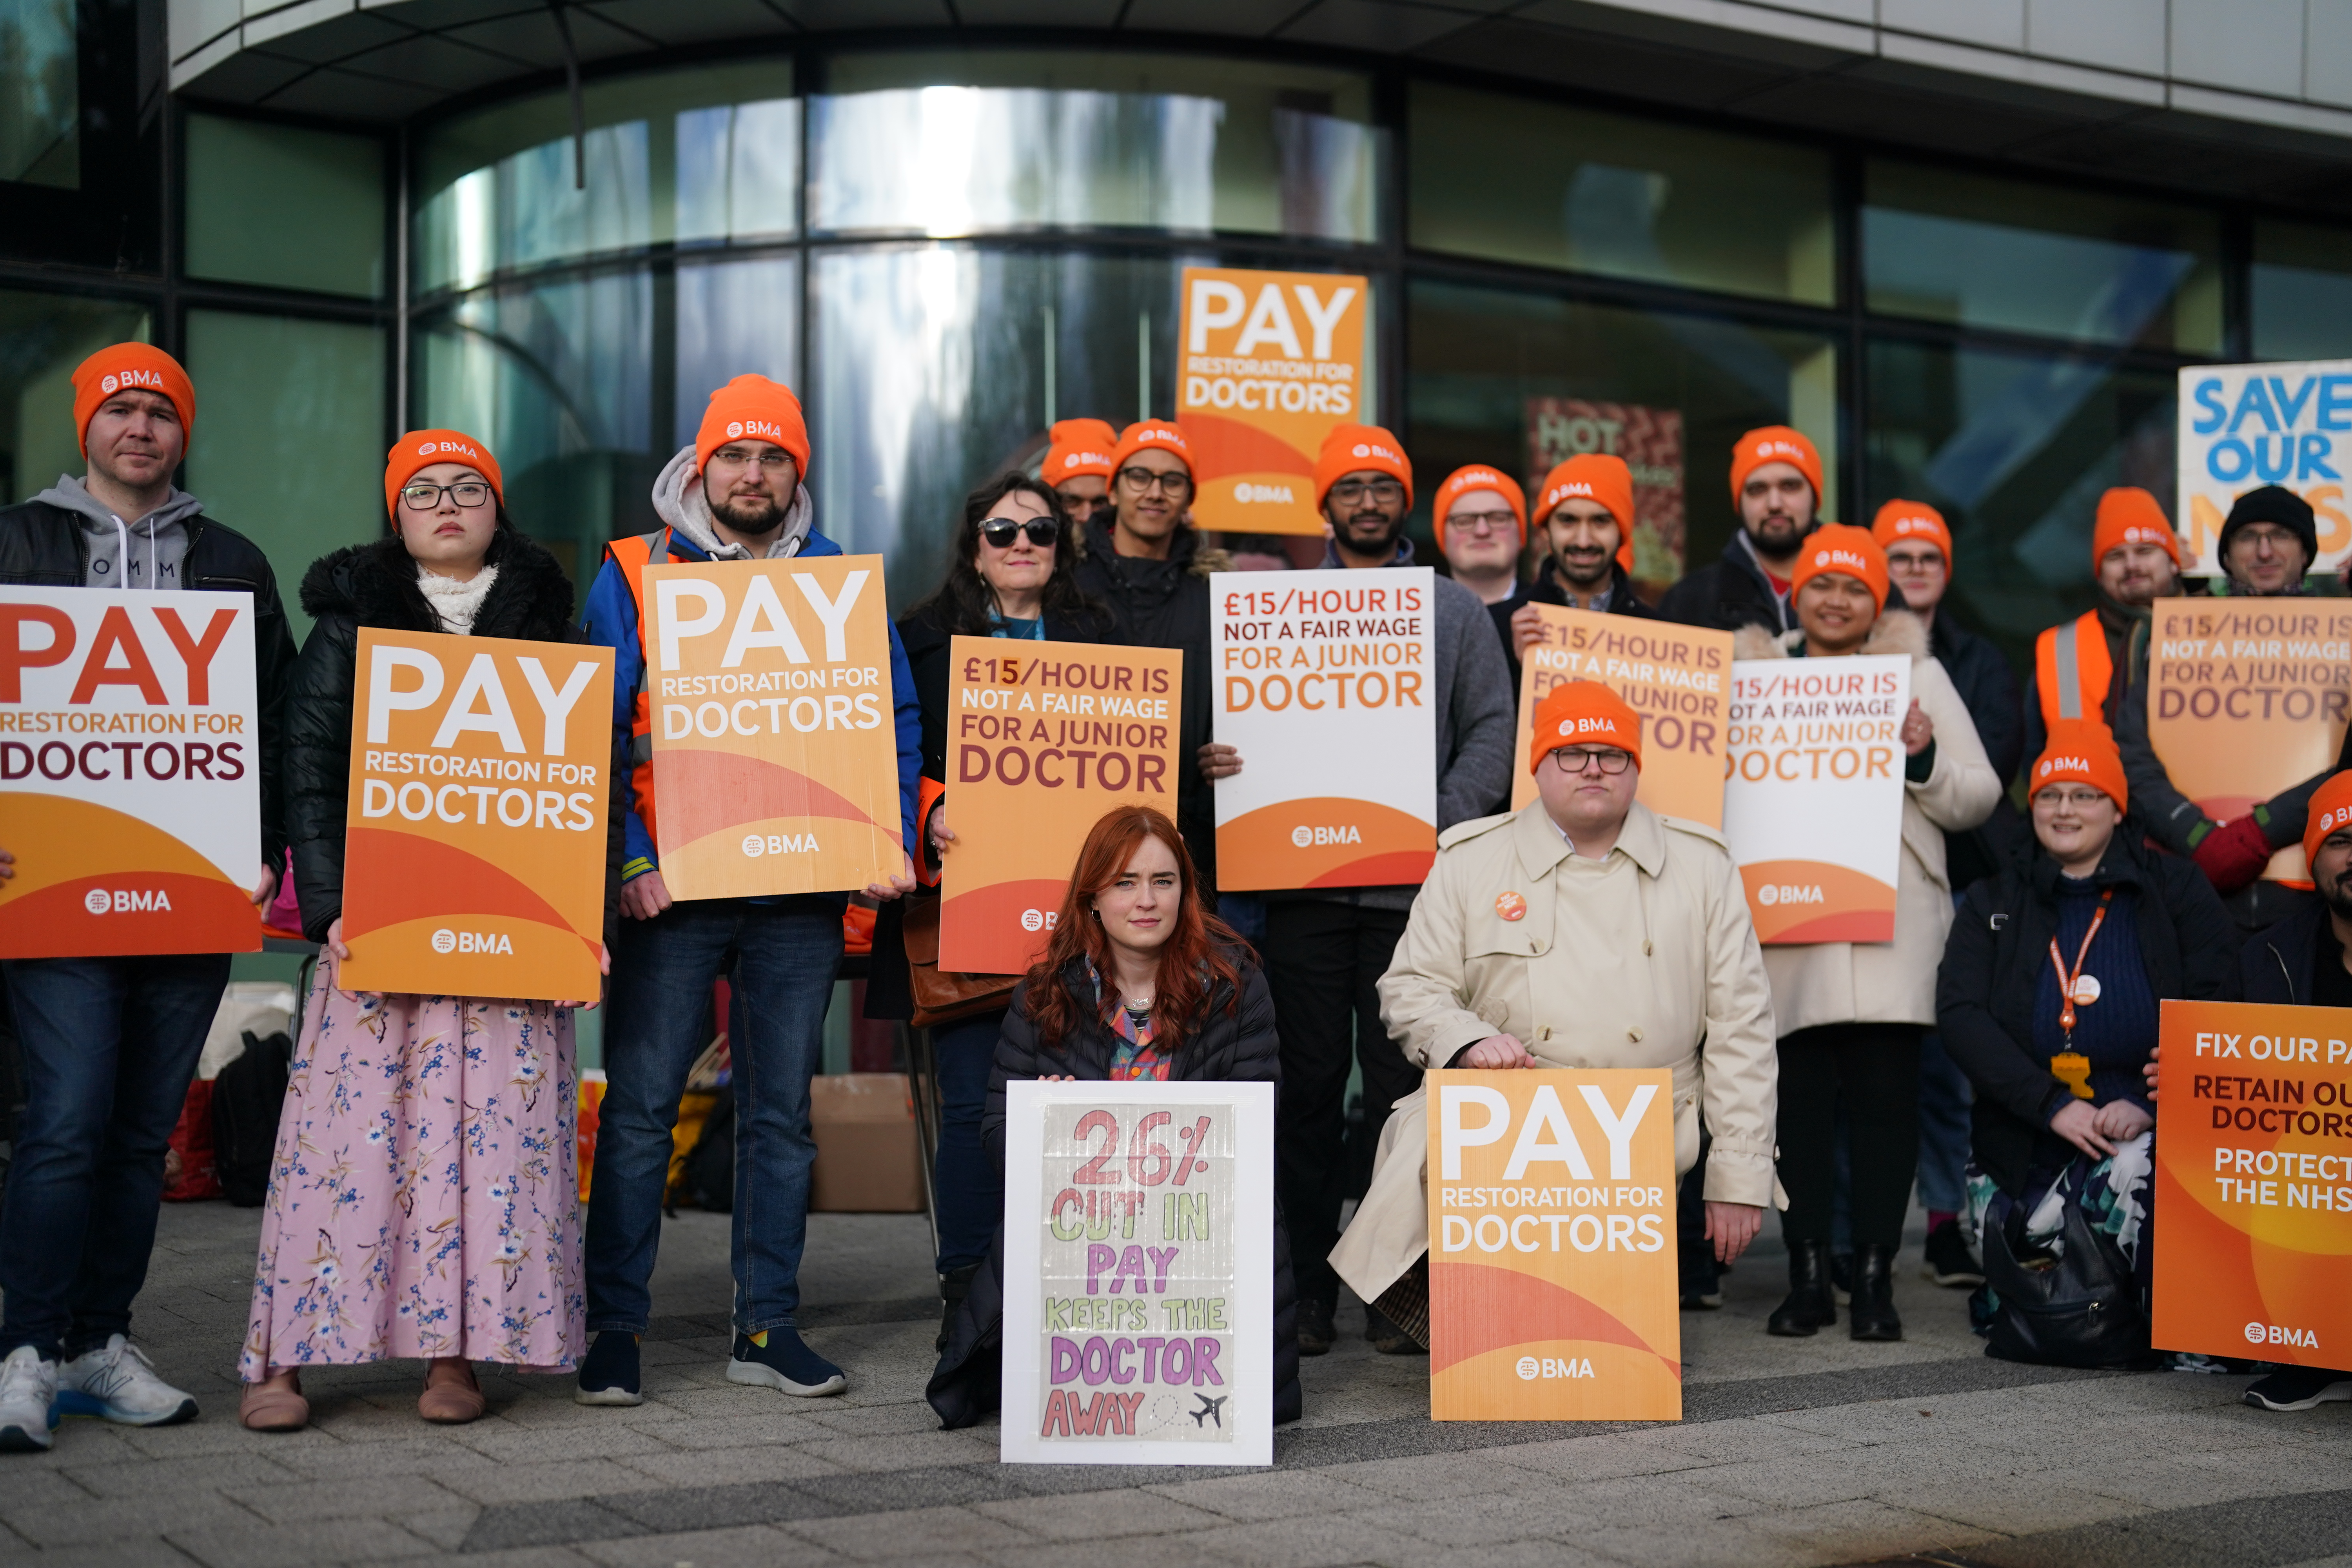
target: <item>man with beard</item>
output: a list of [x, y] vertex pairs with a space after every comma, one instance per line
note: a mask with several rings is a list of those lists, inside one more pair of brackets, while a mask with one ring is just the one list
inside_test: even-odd
[[[1625, 460], [1609, 454], [1579, 454], [1554, 467], [1540, 489], [1535, 512], [1546, 559], [1528, 596], [1530, 604], [1558, 605], [1648, 619], [1655, 614], [1635, 596], [1631, 587], [1633, 479]], [[1541, 637], [1541, 618], [1530, 609], [1521, 609], [1512, 620], [1516, 654]]]
[[[1282, 1081], [1276, 1124], [1276, 1188], [1293, 1236], [1301, 1354], [1329, 1351], [1339, 1280], [1328, 1261], [1346, 1191], [1345, 1101], [1351, 1056], [1362, 1069], [1367, 1135], [1376, 1138], [1393, 1103], [1420, 1088], [1421, 1068], [1408, 1061], [1381, 1022], [1378, 983], [1390, 965], [1419, 888], [1404, 885], [1269, 893], [1264, 953], [1280, 1042]], [[1516, 710], [1498, 640], [1484, 605], [1473, 592], [1443, 576], [1436, 578], [1431, 613], [1434, 657], [1431, 707], [1435, 731], [1437, 829], [1486, 815], [1508, 789]], [[1326, 437], [1315, 475], [1317, 500], [1330, 532], [1325, 568], [1375, 569], [1412, 564], [1413, 546], [1402, 536], [1412, 500], [1412, 469], [1399, 441], [1380, 426], [1341, 426]], [[1385, 1353], [1415, 1353], [1421, 1347], [1375, 1310], [1368, 1316], [1367, 1337]], [[1233, 746], [1212, 746], [1212, 776], [1231, 777], [1243, 764]], [[1368, 768], [1384, 765], [1379, 757], [1333, 758], [1336, 766]]]
[[1055, 421], [1050, 431], [1051, 443], [1040, 472], [1044, 482], [1062, 496], [1074, 526], [1082, 527], [1110, 513], [1114, 505], [1110, 491], [1114, 451], [1118, 437], [1107, 422], [1088, 417]]
[[[715, 978], [730, 974], [736, 1159], [731, 1243], [735, 1331], [727, 1380], [808, 1397], [840, 1392], [845, 1374], [803, 1342], [795, 1326], [814, 1147], [809, 1084], [822, 1058], [824, 1023], [843, 948], [844, 894], [675, 900], [658, 866], [642, 575], [646, 565], [841, 555], [840, 546], [813, 529], [814, 502], [803, 484], [810, 447], [800, 404], [786, 386], [747, 374], [714, 393], [694, 444], [675, 455], [656, 480], [652, 500], [666, 528], [613, 542], [586, 603], [586, 640], [615, 649], [616, 778], [614, 809], [625, 814], [620, 928], [614, 936], [604, 1052], [607, 1089], [602, 1106], [585, 1245], [586, 1326], [596, 1337], [578, 1373], [577, 1401], [591, 1405], [635, 1405], [641, 1402], [639, 1342], [651, 1314], [650, 1290], [679, 1102], [692, 1062], [709, 1043], [704, 1024]], [[889, 647], [904, 845], [917, 842], [913, 816], [921, 763], [920, 713], [909, 667], [894, 628]], [[911, 860], [901, 875], [866, 889], [876, 900], [895, 900], [913, 885]]]
[[1789, 584], [1801, 544], [1815, 525], [1822, 486], [1822, 465], [1814, 445], [1800, 432], [1787, 426], [1767, 426], [1745, 433], [1735, 445], [1730, 473], [1731, 492], [1742, 523], [1718, 561], [1690, 573], [1665, 594], [1657, 609], [1664, 619], [1733, 631], [1745, 625], [1761, 625], [1778, 636], [1794, 628]]
[[2182, 593], [2178, 539], [2158, 500], [2144, 488], [2118, 487], [2103, 492], [2095, 510], [2092, 548], [2097, 603], [2074, 620], [2042, 631], [2036, 645], [2036, 700], [2025, 703], [2022, 756], [2040, 757], [2054, 723], [2080, 719], [2095, 720], [2113, 730], [2118, 707], [2130, 685], [2144, 673], [2152, 602]]

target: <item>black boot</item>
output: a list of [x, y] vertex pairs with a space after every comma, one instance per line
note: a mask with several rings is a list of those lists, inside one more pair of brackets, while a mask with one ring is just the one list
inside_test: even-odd
[[1855, 1255], [1854, 1278], [1850, 1313], [1850, 1336], [1856, 1341], [1892, 1342], [1903, 1339], [1903, 1328], [1892, 1300], [1892, 1275], [1895, 1250], [1875, 1243], [1860, 1245]]
[[938, 1275], [943, 1309], [940, 1325], [935, 1340], [935, 1352], [943, 1354], [951, 1337], [954, 1321], [980, 1265], [976, 1263]]
[[1833, 1326], [1838, 1318], [1829, 1272], [1829, 1247], [1825, 1241], [1793, 1241], [1789, 1242], [1790, 1293], [1768, 1319], [1768, 1333], [1788, 1337], [1812, 1337], [1822, 1327]]

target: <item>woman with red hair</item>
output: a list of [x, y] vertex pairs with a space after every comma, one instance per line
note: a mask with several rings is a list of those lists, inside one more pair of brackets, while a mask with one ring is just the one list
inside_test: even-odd
[[[1048, 951], [1014, 991], [995, 1052], [982, 1133], [988, 1155], [1001, 1173], [1004, 1157], [1005, 1085], [1016, 1079], [1279, 1081], [1278, 1047], [1270, 993], [1247, 943], [1206, 910], [1189, 852], [1171, 818], [1150, 807], [1122, 806], [1102, 816], [1081, 848]], [[947, 1428], [972, 1426], [999, 1405], [1001, 1378], [1003, 1231], [1001, 1224], [988, 1260], [971, 1282], [926, 1395]], [[1280, 1424], [1300, 1415], [1295, 1298], [1286, 1233], [1278, 1205], [1275, 1216], [1275, 1420]]]

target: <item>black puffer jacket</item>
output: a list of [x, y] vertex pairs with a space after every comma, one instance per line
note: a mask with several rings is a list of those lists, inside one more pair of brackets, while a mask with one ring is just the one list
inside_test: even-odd
[[[341, 910], [351, 731], [359, 627], [437, 635], [444, 629], [417, 584], [417, 566], [396, 538], [333, 552], [312, 563], [301, 584], [300, 603], [316, 622], [299, 657], [287, 709], [288, 734], [284, 775], [287, 833], [293, 853], [296, 887], [306, 936], [321, 942]], [[471, 635], [550, 642], [580, 641], [571, 622], [573, 589], [551, 553], [524, 535], [501, 529], [488, 558], [499, 571], [478, 612]], [[617, 868], [617, 811], [607, 859]]]
[[[972, 1279], [926, 1394], [945, 1429], [972, 1426], [1001, 1405], [1003, 1237], [1001, 1222], [988, 1258]], [[1243, 979], [1238, 1006], [1229, 987], [1218, 986], [1209, 999], [1206, 1023], [1181, 1047], [1171, 1071], [1173, 1081], [1280, 1082], [1278, 1047], [1270, 993], [1254, 955], [1244, 947], [1227, 952]], [[1008, 1081], [1055, 1076], [1106, 1082], [1118, 1043], [1110, 1028], [1091, 1019], [1054, 1052], [1043, 1047], [1029, 1019], [1026, 981], [1015, 990], [996, 1051], [982, 1127], [984, 1144], [1001, 1173], [1005, 1154], [1005, 1087]], [[1277, 1425], [1297, 1419], [1303, 1409], [1297, 1342], [1296, 1292], [1286, 1227], [1278, 1202], [1269, 1191], [1265, 1200], [1274, 1204], [1274, 1420]], [[1093, 995], [1081, 963], [1074, 963], [1060, 982], [1082, 998]]]
[[[2056, 931], [2057, 863], [2031, 839], [2000, 873], [1978, 882], [1964, 896], [1950, 931], [1937, 982], [1937, 1022], [1945, 1048], [1975, 1086], [1971, 1144], [1977, 1163], [2004, 1190], [2016, 1194], [2036, 1165], [2055, 1170], [2074, 1151], [2048, 1130], [2049, 1119], [2070, 1094], [2033, 1049], [2032, 1009]], [[2143, 964], [2156, 999], [2237, 1000], [2241, 939], [2216, 893], [2193, 863], [2147, 848], [2119, 830], [2091, 879], [2095, 886], [2129, 888]]]
[[1759, 625], [1778, 635], [1795, 628], [1794, 614], [1775, 592], [1738, 531], [1735, 531], [1717, 561], [1695, 569], [1666, 591], [1656, 609], [1659, 617], [1680, 624], [1735, 631], [1745, 626]]
[[[185, 521], [189, 539], [182, 581], [187, 589], [247, 593], [253, 598], [259, 749], [260, 834], [264, 864], [278, 867], [287, 845], [280, 790], [286, 739], [286, 708], [297, 658], [270, 563], [262, 551], [241, 534], [200, 513]], [[83, 584], [86, 565], [81, 521], [72, 512], [39, 500], [0, 509], [0, 584], [74, 588]]]

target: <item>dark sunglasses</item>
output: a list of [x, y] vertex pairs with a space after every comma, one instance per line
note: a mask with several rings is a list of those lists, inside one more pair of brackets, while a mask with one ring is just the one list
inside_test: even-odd
[[977, 525], [980, 533], [991, 547], [1002, 550], [1012, 548], [1017, 534], [1025, 532], [1029, 542], [1038, 548], [1051, 548], [1058, 542], [1059, 525], [1055, 520], [1039, 518], [1019, 521], [992, 517]]

